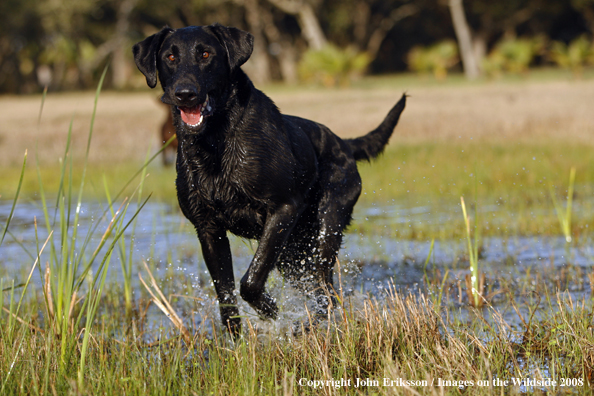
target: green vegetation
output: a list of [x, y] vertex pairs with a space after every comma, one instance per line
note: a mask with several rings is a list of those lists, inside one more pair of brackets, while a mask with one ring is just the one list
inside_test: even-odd
[[552, 198], [562, 231], [568, 244], [572, 242], [572, 226], [571, 228], [572, 210], [573, 196], [574, 192], [575, 174], [576, 170], [572, 166], [570, 173], [569, 182], [569, 186], [567, 192], [566, 206], [564, 211], [562, 205], [558, 201], [553, 190], [551, 186], [551, 198]]
[[388, 205], [396, 203], [409, 207], [429, 206], [434, 213], [451, 213], [450, 220], [447, 224], [422, 223], [411, 221], [412, 227], [373, 228], [373, 224], [363, 221], [354, 223], [355, 232], [378, 232], [397, 238], [438, 239], [445, 235], [465, 238], [463, 220], [453, 211], [461, 196], [473, 196], [475, 188], [474, 169], [470, 164], [475, 164], [479, 172], [477, 198], [478, 207], [488, 207], [497, 206], [497, 210], [484, 216], [485, 224], [482, 231], [484, 236], [537, 235], [555, 235], [558, 231], [558, 221], [549, 193], [549, 186], [563, 187], [567, 185], [567, 171], [575, 166], [577, 170], [576, 195], [582, 199], [583, 210], [573, 219], [572, 228], [573, 235], [583, 235], [594, 220], [591, 197], [593, 186], [588, 182], [594, 179], [594, 161], [590, 147], [567, 142], [549, 141], [551, 142], [498, 144], [470, 143], [423, 143], [402, 145], [397, 147], [390, 146], [382, 158], [370, 164], [360, 165], [364, 188], [359, 205]]
[[435, 78], [439, 80], [444, 80], [447, 76], [448, 70], [459, 62], [457, 43], [451, 40], [445, 40], [428, 47], [415, 47], [408, 53], [408, 65], [411, 70], [420, 73], [432, 73]]
[[370, 57], [365, 53], [358, 52], [353, 48], [342, 49], [330, 44], [319, 50], [310, 50], [305, 53], [299, 64], [299, 73], [302, 80], [309, 83], [313, 82], [328, 87], [340, 86], [344, 87], [350, 85], [351, 81], [361, 76], [371, 61]]
[[483, 67], [488, 75], [494, 76], [498, 76], [505, 72], [518, 74], [519, 73], [526, 73], [536, 56], [542, 54], [545, 48], [543, 37], [538, 37], [532, 39], [522, 38], [504, 39], [499, 42], [484, 60]]
[[466, 276], [468, 294], [470, 301], [470, 305], [477, 307], [481, 307], [483, 304], [483, 293], [484, 277], [479, 270], [478, 262], [479, 260], [479, 249], [480, 243], [479, 241], [478, 220], [477, 212], [475, 204], [474, 225], [472, 226], [473, 234], [471, 231], [471, 226], [464, 199], [461, 196], [461, 206], [465, 225], [468, 255], [470, 266], [470, 275]]
[[[560, 41], [554, 41], [550, 43], [542, 36], [537, 36], [533, 38], [505, 38], [496, 43], [481, 63], [482, 70], [487, 77], [503, 78], [507, 74], [526, 75], [535, 61], [538, 57], [550, 60], [559, 68], [571, 71], [574, 77], [579, 78], [583, 77], [585, 70], [594, 65], [594, 44], [585, 33], [567, 44]], [[457, 43], [451, 40], [444, 40], [428, 46], [415, 46], [408, 52], [407, 59], [408, 66], [411, 71], [422, 74], [432, 73], [436, 80], [445, 80], [448, 75], [448, 71], [459, 63]]]
[[557, 65], [563, 68], [571, 70], [575, 77], [580, 77], [583, 75], [584, 70], [587, 65], [594, 65], [594, 42], [591, 42], [584, 34], [568, 44], [557, 41], [553, 42], [551, 49], [550, 56]]
[[[235, 342], [219, 327], [213, 287], [207, 285], [187, 296], [179, 292], [190, 281], [185, 271], [156, 279], [135, 253], [135, 219], [141, 212], [148, 191], [156, 191], [162, 200], [174, 200], [173, 172], [150, 164], [159, 152], [141, 163], [110, 164], [90, 163], [89, 154], [95, 119], [93, 115], [82, 160], [73, 155], [72, 122], [59, 169], [37, 163], [34, 170], [26, 159], [3, 176], [0, 186], [12, 209], [1, 225], [0, 251], [11, 236], [10, 223], [14, 209], [22, 199], [36, 199], [44, 210], [44, 237], [35, 224], [37, 239], [33, 253], [23, 256], [21, 270], [12, 275], [0, 267], [0, 395], [95, 394], [263, 395], [340, 394], [492, 394], [530, 392], [589, 394], [594, 377], [594, 336], [592, 331], [594, 271], [566, 262], [563, 267], [513, 268], [505, 275], [496, 270], [485, 277], [479, 273], [480, 244], [477, 235], [510, 238], [520, 235], [558, 235], [559, 225], [549, 188], [568, 192], [565, 214], [573, 246], [585, 247], [592, 241], [588, 226], [594, 223], [593, 185], [594, 163], [590, 146], [578, 142], [549, 139], [530, 140], [398, 141], [378, 161], [360, 166], [365, 188], [360, 205], [385, 205], [426, 206], [452, 217], [445, 222], [378, 225], [357, 219], [350, 232], [439, 241], [467, 237], [469, 262], [475, 279], [468, 288], [471, 303], [462, 302], [461, 284], [468, 269], [465, 257], [463, 272], [457, 270], [457, 261], [447, 267], [443, 276], [436, 266], [428, 270], [434, 242], [424, 265], [424, 277], [415, 293], [389, 287], [385, 292], [363, 295], [340, 286], [337, 306], [326, 319], [296, 337], [292, 331], [295, 320], [306, 325], [311, 315], [304, 309], [297, 319], [281, 305], [281, 319], [273, 325], [255, 319], [244, 309], [244, 334]], [[84, 201], [106, 202], [104, 215], [81, 227], [78, 209]], [[474, 196], [474, 239], [464, 200], [460, 217], [459, 196]], [[122, 276], [112, 280], [105, 274], [115, 256], [119, 256]], [[283, 284], [272, 278], [270, 287], [284, 295]], [[138, 273], [145, 288], [135, 288], [132, 278]], [[339, 280], [347, 274], [339, 269]], [[496, 205], [496, 210], [480, 211]]]
[[[418, 392], [422, 394], [443, 390], [447, 394], [459, 394], [459, 385], [438, 387], [448, 381], [466, 381], [464, 388], [474, 394], [548, 390], [558, 392], [568, 390], [576, 394], [588, 394], [594, 365], [590, 346], [594, 341], [591, 329], [592, 301], [573, 301], [569, 295], [544, 293], [542, 306], [535, 309], [533, 301], [516, 299], [510, 293], [507, 303], [517, 309], [522, 326], [513, 329], [491, 306], [481, 311], [471, 310], [465, 318], [430, 303], [424, 295], [415, 296], [391, 291], [382, 300], [366, 299], [358, 309], [349, 303], [352, 297], [345, 297], [331, 320], [298, 337], [267, 331], [257, 322], [248, 322], [244, 336], [234, 344], [223, 332], [209, 330], [210, 318], [196, 325], [186, 319], [191, 337], [185, 344], [177, 329], [150, 326], [141, 310], [146, 300], [138, 299], [134, 317], [127, 319], [117, 313], [124, 309], [124, 301], [106, 286], [94, 326], [85, 326], [84, 333], [89, 335], [87, 344], [77, 342], [80, 326], [64, 336], [73, 347], [71, 355], [65, 361], [60, 352], [60, 337], [33, 314], [43, 301], [30, 300], [22, 307], [20, 316], [15, 316], [13, 288], [4, 290], [6, 310], [0, 313], [0, 362], [2, 394], [149, 394], [291, 395], [304, 394], [393, 394]], [[556, 385], [529, 386], [521, 388], [513, 379], [555, 379]], [[367, 379], [379, 382], [355, 389], [356, 382]], [[185, 303], [188, 309], [205, 309], [201, 304]], [[522, 313], [524, 306], [532, 307], [530, 316]], [[416, 381], [403, 386], [399, 380]], [[384, 377], [394, 381], [384, 385]], [[342, 378], [344, 386], [336, 386]]]
[[[167, 25], [177, 28], [187, 25], [206, 25], [216, 22], [251, 32], [255, 36], [256, 50], [247, 66], [258, 65], [258, 79], [264, 82], [277, 81], [296, 82], [299, 59], [329, 44], [337, 48], [353, 47], [353, 53], [364, 54], [374, 64], [370, 70], [374, 73], [401, 72], [406, 66], [408, 53], [415, 47], [431, 47], [444, 40], [454, 40], [456, 36], [447, 1], [399, 0], [333, 1], [300, 0], [294, 3], [284, 0], [249, 2], [194, 1], [170, 7], [164, 2], [147, 0], [81, 0], [71, 3], [24, 0], [1, 2], [0, 8], [0, 93], [35, 93], [48, 84], [51, 91], [61, 90], [88, 89], [96, 84], [106, 63], [111, 65], [106, 81], [108, 87], [117, 89], [138, 88], [146, 85], [140, 73], [129, 74], [135, 68], [130, 49], [133, 44]], [[463, 5], [463, 11], [472, 27], [470, 39], [476, 44], [477, 65], [482, 63], [481, 56], [494, 50], [495, 41], [504, 36], [505, 48], [495, 48], [498, 53], [486, 62], [493, 68], [487, 71], [524, 70], [530, 49], [526, 41], [540, 36], [547, 42], [564, 40], [563, 46], [583, 36], [591, 40], [594, 33], [594, 14], [591, 0], [560, 1], [556, 0], [475, 0]], [[539, 57], [534, 62], [538, 67], [556, 64], [559, 58]]]

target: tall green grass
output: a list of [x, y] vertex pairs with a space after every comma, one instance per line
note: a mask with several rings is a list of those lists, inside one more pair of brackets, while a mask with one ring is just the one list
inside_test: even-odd
[[481, 276], [478, 263], [479, 261], [479, 236], [476, 204], [475, 209], [474, 224], [471, 228], [470, 222], [465, 203], [464, 198], [461, 196], [461, 206], [465, 225], [467, 248], [470, 266], [470, 280], [468, 290], [469, 288], [469, 298], [471, 295], [471, 305], [478, 307], [482, 306], [482, 292]]
[[[94, 224], [90, 224], [86, 234], [81, 235], [80, 215], [82, 209], [89, 155], [98, 100], [107, 68], [101, 77], [96, 93], [82, 169], [82, 177], [78, 187], [72, 184], [73, 156], [71, 152], [72, 122], [70, 126], [65, 152], [62, 163], [60, 185], [56, 198], [56, 209], [51, 216], [38, 164], [39, 188], [47, 231], [50, 236], [50, 253], [44, 277], [44, 292], [47, 320], [51, 329], [60, 344], [59, 370], [66, 373], [74, 358], [80, 323], [84, 320], [85, 324], [78, 373], [78, 382], [81, 387], [84, 381], [85, 359], [90, 336], [89, 332], [95, 318], [105, 282], [105, 277], [111, 261], [113, 249], [132, 220], [125, 222], [125, 211], [117, 210], [95, 244], [94, 240], [105, 214]], [[134, 219], [143, 207], [142, 206], [132, 215]], [[73, 189], [79, 190], [75, 197]]]
[[17, 188], [15, 196], [13, 200], [9, 214], [7, 219], [3, 228], [2, 234], [0, 238], [0, 246], [1, 246], [8, 231], [9, 226], [11, 221], [14, 214], [14, 210], [15, 210], [22, 185], [26, 167], [27, 157], [27, 152], [25, 152], [23, 163], [21, 170]]
[[[50, 209], [39, 164], [37, 168], [40, 199], [48, 238], [40, 249], [37, 241], [37, 253], [33, 268], [23, 285], [23, 293], [14, 309], [14, 282], [10, 289], [10, 304], [5, 341], [14, 338], [15, 318], [19, 318], [21, 304], [26, 300], [25, 293], [35, 270], [38, 266], [43, 288], [46, 332], [59, 346], [58, 371], [65, 376], [74, 365], [78, 366], [78, 386], [82, 390], [85, 382], [86, 360], [93, 326], [104, 290], [107, 272], [111, 261], [113, 251], [119, 241], [123, 241], [124, 232], [134, 221], [148, 200], [138, 197], [137, 204], [129, 219], [126, 215], [131, 200], [126, 197], [118, 210], [113, 211], [111, 196], [109, 200], [109, 206], [99, 218], [90, 224], [86, 232], [82, 233], [80, 216], [84, 201], [86, 176], [98, 101], [106, 70], [98, 83], [79, 185], [73, 183], [74, 162], [71, 150], [72, 122], [69, 129], [64, 156], [61, 163], [59, 187], [56, 195], [55, 209]], [[0, 245], [6, 236], [18, 198], [25, 171], [26, 160], [25, 156], [16, 194], [0, 240]], [[38, 264], [47, 243], [49, 248], [45, 269]], [[112, 216], [106, 227], [99, 231], [110, 208]], [[126, 280], [131, 277], [131, 260], [124, 268]], [[128, 288], [126, 308], [131, 309], [131, 292]], [[151, 157], [129, 183], [140, 173], [145, 173]], [[119, 199], [123, 189], [113, 199]], [[77, 343], [82, 334], [82, 345]]]
[[557, 199], [552, 186], [550, 186], [550, 194], [554, 204], [555, 211], [557, 215], [561, 229], [567, 244], [572, 243], [572, 226], [571, 222], [572, 218], [572, 211], [576, 168], [572, 167], [570, 171], [569, 182], [567, 192], [566, 204], [565, 209]]
[[[132, 288], [132, 271], [133, 263], [134, 239], [131, 238], [128, 242], [128, 249], [126, 246], [126, 241], [124, 238], [120, 238], [118, 251], [120, 259], [122, 278], [124, 285], [124, 295], [127, 314], [130, 314], [133, 305]], [[140, 184], [135, 192], [138, 196], [137, 201], [137, 209], [143, 206], [141, 200], [143, 187], [146, 176], [146, 167], [143, 167]], [[104, 178], [104, 184], [107, 201], [113, 217], [116, 215], [113, 205], [113, 202], [107, 184]], [[123, 209], [123, 217], [125, 217], [131, 201], [129, 199]], [[130, 231], [134, 234], [137, 222], [135, 217]], [[117, 228], [121, 229], [123, 223], [119, 222]]]

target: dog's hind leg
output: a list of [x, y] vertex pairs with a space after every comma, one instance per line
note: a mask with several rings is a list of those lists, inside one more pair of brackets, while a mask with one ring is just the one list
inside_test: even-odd
[[318, 252], [318, 237], [317, 208], [310, 207], [305, 210], [287, 241], [277, 261], [277, 268], [282, 275], [292, 286], [296, 288], [302, 293], [313, 297], [315, 290], [323, 286], [320, 282], [322, 278], [317, 274]]
[[320, 226], [317, 241], [318, 248], [317, 257], [317, 276], [322, 287], [316, 291], [316, 299], [319, 315], [326, 315], [330, 300], [335, 293], [333, 281], [333, 270], [342, 242], [343, 232], [350, 222], [353, 208], [361, 192], [361, 180], [353, 161], [350, 165], [339, 170], [335, 169], [321, 176], [321, 183], [326, 186], [318, 205], [318, 222]]
[[344, 227], [340, 218], [331, 214], [333, 208], [328, 208], [323, 211], [322, 227], [318, 236], [318, 251], [316, 257], [317, 261], [314, 275], [318, 286], [313, 291], [317, 306], [316, 315], [326, 316], [330, 302], [335, 300], [336, 291], [333, 280], [333, 272], [338, 252], [342, 242], [342, 235]]

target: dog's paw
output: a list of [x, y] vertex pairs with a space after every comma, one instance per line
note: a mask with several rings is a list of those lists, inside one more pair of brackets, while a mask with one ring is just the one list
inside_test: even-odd
[[250, 304], [257, 312], [261, 319], [276, 319], [278, 314], [278, 308], [275, 301], [271, 296], [266, 293], [262, 293], [257, 300], [250, 302]]
[[337, 297], [333, 294], [327, 295], [329, 294], [321, 294], [316, 297], [316, 307], [315, 312], [316, 316], [326, 317], [331, 310], [336, 307], [338, 302]]
[[299, 337], [310, 332], [317, 327], [319, 323], [321, 318], [315, 315], [304, 321], [294, 321], [292, 328], [292, 333], [294, 337]]
[[226, 329], [233, 337], [235, 339], [237, 339], [241, 334], [241, 320], [240, 318], [236, 316], [237, 317], [232, 317], [225, 319], [223, 319], [223, 325]]
[[220, 304], [220, 309], [221, 319], [223, 327], [229, 331], [235, 338], [241, 333], [241, 319], [239, 315], [239, 311], [238, 307], [235, 302], [225, 304]]

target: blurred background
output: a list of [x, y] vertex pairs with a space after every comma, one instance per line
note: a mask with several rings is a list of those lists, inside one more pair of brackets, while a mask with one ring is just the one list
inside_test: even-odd
[[549, 66], [565, 68], [578, 78], [594, 60], [594, 0], [411, 0], [42, 0], [3, 0], [0, 4], [0, 93], [22, 94], [40, 92], [46, 84], [51, 91], [76, 90], [93, 88], [106, 64], [110, 64], [106, 87], [120, 90], [143, 87], [144, 79], [136, 72], [131, 53], [131, 46], [166, 25], [176, 28], [188, 25], [203, 25], [218, 22], [250, 31], [256, 38], [252, 60], [245, 65], [246, 71], [257, 84], [281, 81], [286, 83], [313, 82], [327, 86], [346, 85], [362, 74], [380, 74], [410, 71], [427, 74], [437, 79], [444, 79], [452, 72], [464, 72], [467, 78], [496, 78], [506, 73], [525, 73], [532, 67]]
[[[49, 191], [60, 188], [59, 168], [71, 133], [70, 148], [75, 165], [87, 160], [94, 165], [88, 169], [97, 187], [103, 178], [118, 186], [137, 170], [148, 154], [154, 155], [163, 143], [162, 131], [170, 127], [169, 108], [160, 102], [160, 89], [150, 90], [133, 61], [131, 46], [168, 25], [175, 28], [218, 22], [247, 30], [255, 36], [253, 56], [242, 68], [282, 111], [320, 122], [342, 137], [357, 137], [376, 127], [404, 91], [412, 97], [384, 156], [369, 169], [361, 165], [368, 194], [361, 199], [384, 202], [402, 198], [422, 202], [450, 193], [453, 202], [459, 202], [460, 195], [473, 190], [473, 167], [483, 169], [481, 179], [496, 198], [503, 196], [502, 183], [509, 183], [509, 193], [519, 202], [525, 202], [522, 194], [531, 189], [542, 202], [543, 184], [565, 185], [570, 167], [577, 167], [577, 181], [591, 186], [594, 179], [594, 118], [591, 111], [594, 100], [594, 0], [167, 0], [1, 0], [0, 5], [0, 167], [0, 194], [4, 199], [14, 195], [25, 151], [30, 153], [29, 167], [39, 163]], [[172, 161], [173, 155], [151, 163], [151, 189], [158, 198], [175, 199], [174, 168], [161, 166]], [[39, 188], [34, 171], [24, 177], [23, 192], [35, 195]], [[96, 115], [93, 119], [96, 84], [107, 65], [107, 72]], [[93, 130], [92, 149], [87, 151], [90, 126]], [[96, 196], [102, 196], [102, 188], [94, 187]], [[49, 93], [44, 100], [41, 94], [47, 85]]]

